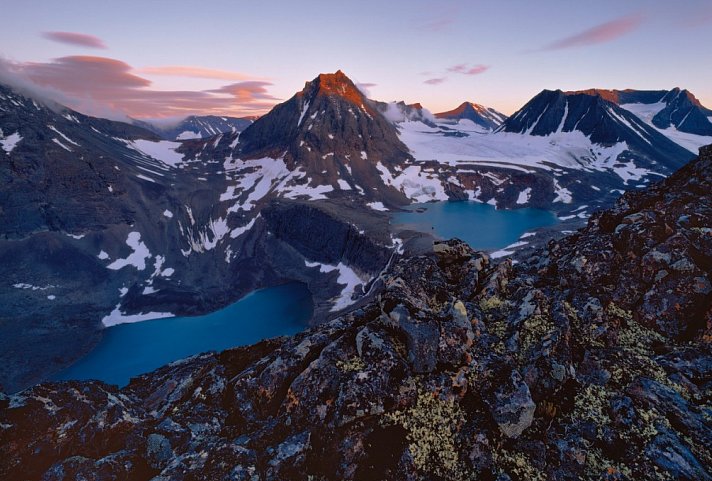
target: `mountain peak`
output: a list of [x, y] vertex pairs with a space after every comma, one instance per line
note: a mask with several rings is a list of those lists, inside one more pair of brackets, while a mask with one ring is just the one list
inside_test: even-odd
[[366, 97], [361, 93], [350, 78], [339, 69], [334, 73], [321, 73], [316, 78], [311, 81], [306, 83], [304, 88], [301, 93], [306, 99], [311, 99], [318, 95], [337, 96], [359, 106], [369, 107], [365, 101]]
[[506, 119], [506, 116], [492, 109], [470, 101], [465, 101], [454, 109], [446, 112], [441, 112], [434, 115], [438, 118], [452, 120], [460, 120], [465, 119], [470, 120], [486, 129], [493, 130], [500, 126], [502, 122]]

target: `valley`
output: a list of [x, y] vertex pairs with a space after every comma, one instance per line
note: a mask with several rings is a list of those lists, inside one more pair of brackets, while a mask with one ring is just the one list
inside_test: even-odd
[[[707, 141], [703, 130], [690, 130], [685, 120], [656, 127], [652, 107], [629, 98], [619, 105], [604, 94], [543, 91], [509, 118], [472, 102], [435, 116], [418, 104], [375, 102], [365, 96], [343, 72], [316, 76], [298, 93], [260, 118], [238, 123], [219, 118], [189, 118], [173, 132], [88, 117], [60, 106], [48, 106], [3, 87], [0, 116], [4, 153], [3, 176], [12, 181], [4, 192], [0, 259], [5, 285], [0, 291], [2, 348], [0, 383], [9, 392], [26, 387], [69, 366], [100, 343], [106, 327], [151, 319], [201, 315], [225, 307], [256, 290], [298, 281], [313, 295], [312, 325], [324, 322], [370, 298], [364, 294], [377, 292], [381, 272], [403, 252], [419, 251], [432, 233], [402, 233], [393, 220], [414, 203], [456, 201], [481, 203], [500, 209], [545, 209], [561, 224], [530, 239], [485, 246], [509, 256], [536, 239], [536, 245], [580, 227], [593, 212], [610, 206], [623, 191], [643, 188], [664, 177], [693, 157], [692, 147]], [[680, 96], [663, 94], [672, 102], [681, 103]], [[666, 102], [648, 95], [656, 107]], [[689, 110], [703, 108], [691, 101]]]

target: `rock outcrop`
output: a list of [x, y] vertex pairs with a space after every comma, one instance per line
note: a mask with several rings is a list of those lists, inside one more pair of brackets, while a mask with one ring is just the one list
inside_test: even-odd
[[308, 480], [439, 479], [555, 480], [712, 479], [712, 408], [712, 322], [710, 274], [712, 255], [712, 148], [705, 148], [697, 160], [649, 190], [624, 195], [613, 209], [592, 216], [587, 227], [516, 266], [507, 261], [497, 265], [457, 240], [435, 244], [432, 254], [397, 261], [381, 278], [383, 288], [373, 303], [294, 337], [269, 340], [250, 347], [196, 356], [136, 378], [124, 390], [97, 382], [45, 383], [16, 395], [0, 397], [0, 479]]

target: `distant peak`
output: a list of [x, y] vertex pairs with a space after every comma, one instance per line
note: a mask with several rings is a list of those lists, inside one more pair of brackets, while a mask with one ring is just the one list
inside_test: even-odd
[[619, 92], [615, 90], [592, 88], [594, 89], [590, 89], [571, 91], [567, 91], [563, 93], [568, 96], [573, 95], [582, 95], [597, 96], [605, 100], [618, 104], [619, 102]]
[[451, 116], [456, 115], [460, 115], [464, 113], [473, 111], [479, 113], [486, 111], [487, 109], [481, 105], [470, 101], [465, 101], [453, 110], [447, 112], [443, 112], [436, 115]]

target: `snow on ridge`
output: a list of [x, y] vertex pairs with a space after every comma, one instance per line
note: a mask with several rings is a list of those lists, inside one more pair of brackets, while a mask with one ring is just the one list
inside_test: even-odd
[[47, 126], [53, 131], [59, 135], [68, 142], [76, 146], [77, 146], [81, 145], [72, 140], [52, 125]]
[[64, 144], [59, 140], [56, 138], [52, 138], [52, 141], [64, 149], [69, 152], [73, 152], [73, 150], [69, 147]]
[[299, 119], [297, 125], [298, 126], [300, 126], [302, 122], [304, 117], [308, 110], [310, 104], [310, 100], [307, 100], [302, 106], [302, 108]]
[[141, 241], [141, 233], [133, 231], [129, 233], [126, 242], [127, 245], [132, 248], [133, 252], [125, 259], [118, 259], [107, 266], [108, 269], [117, 270], [130, 265], [133, 266], [142, 271], [146, 268], [146, 260], [152, 257], [145, 243]]

